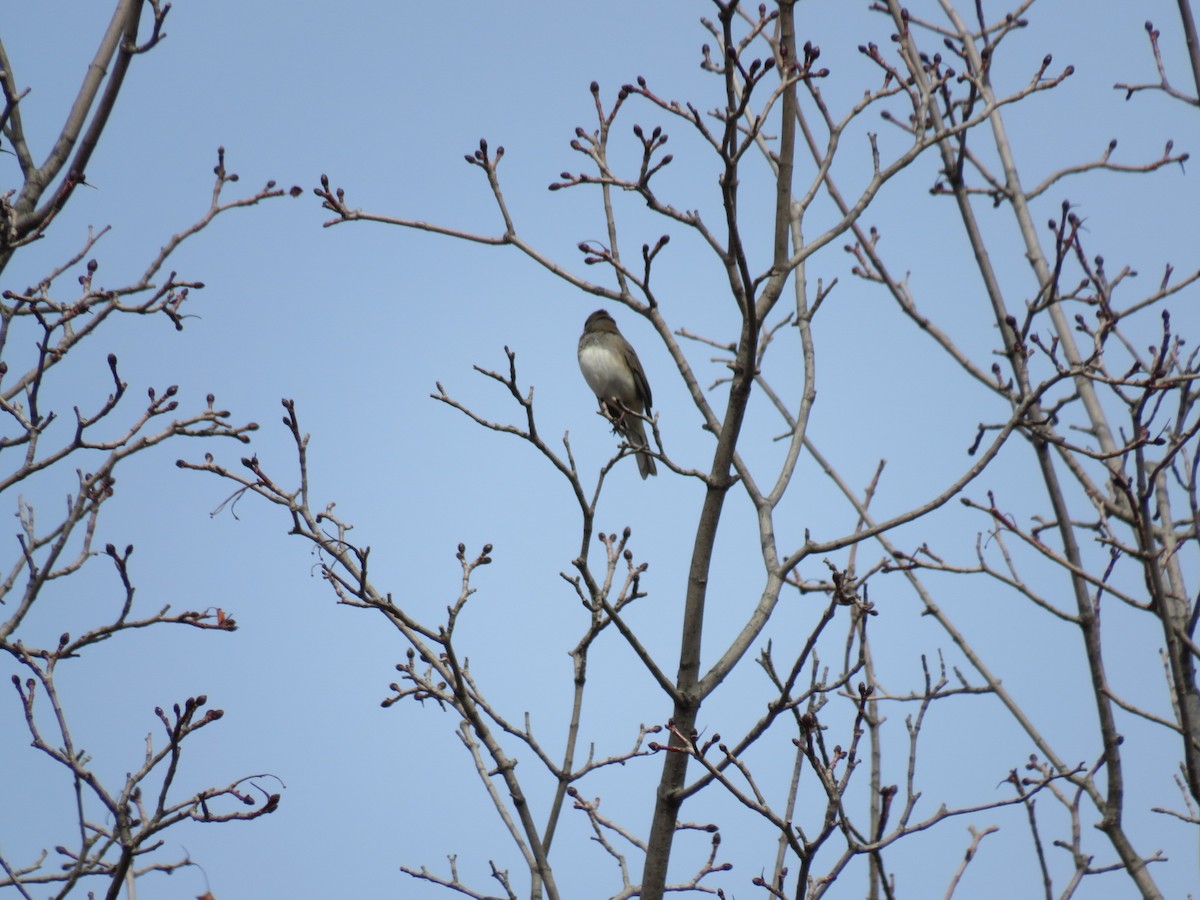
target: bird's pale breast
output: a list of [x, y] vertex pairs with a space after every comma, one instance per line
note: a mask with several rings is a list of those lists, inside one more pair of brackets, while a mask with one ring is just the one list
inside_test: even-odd
[[579, 361], [582, 372], [590, 388], [600, 398], [606, 399], [615, 397], [631, 407], [635, 404], [637, 396], [636, 388], [631, 370], [622, 357], [608, 348], [594, 344], [579, 348]]

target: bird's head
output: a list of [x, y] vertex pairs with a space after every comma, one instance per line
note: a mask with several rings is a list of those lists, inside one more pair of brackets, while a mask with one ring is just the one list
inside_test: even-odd
[[605, 332], [614, 333], [619, 333], [618, 329], [614, 320], [610, 314], [605, 310], [601, 309], [594, 312], [586, 319], [584, 330], [586, 332], [601, 333]]

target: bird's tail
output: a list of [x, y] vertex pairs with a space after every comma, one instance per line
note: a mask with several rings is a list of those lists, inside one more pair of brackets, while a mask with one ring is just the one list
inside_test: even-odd
[[[640, 451], [649, 449], [650, 445], [646, 435], [643, 421], [635, 416], [627, 415], [626, 437], [633, 448]], [[654, 458], [647, 452], [638, 452], [636, 456], [639, 473], [643, 479], [658, 474]]]

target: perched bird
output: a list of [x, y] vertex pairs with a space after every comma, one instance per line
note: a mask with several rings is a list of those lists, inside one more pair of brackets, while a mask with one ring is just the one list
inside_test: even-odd
[[[583, 376], [616, 428], [635, 450], [648, 451], [650, 447], [640, 414], [650, 415], [652, 399], [650, 388], [636, 352], [620, 333], [611, 315], [604, 310], [597, 310], [587, 318], [578, 346], [578, 360]], [[637, 464], [642, 478], [656, 474], [655, 460], [648, 452], [637, 452]]]

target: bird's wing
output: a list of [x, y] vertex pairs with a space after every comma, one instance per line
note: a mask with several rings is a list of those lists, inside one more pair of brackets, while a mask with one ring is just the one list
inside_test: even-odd
[[645, 414], [650, 415], [652, 403], [652, 396], [650, 387], [642, 366], [635, 351], [629, 343], [625, 341], [625, 350], [627, 360], [633, 373], [636, 388], [640, 397], [643, 401]]

